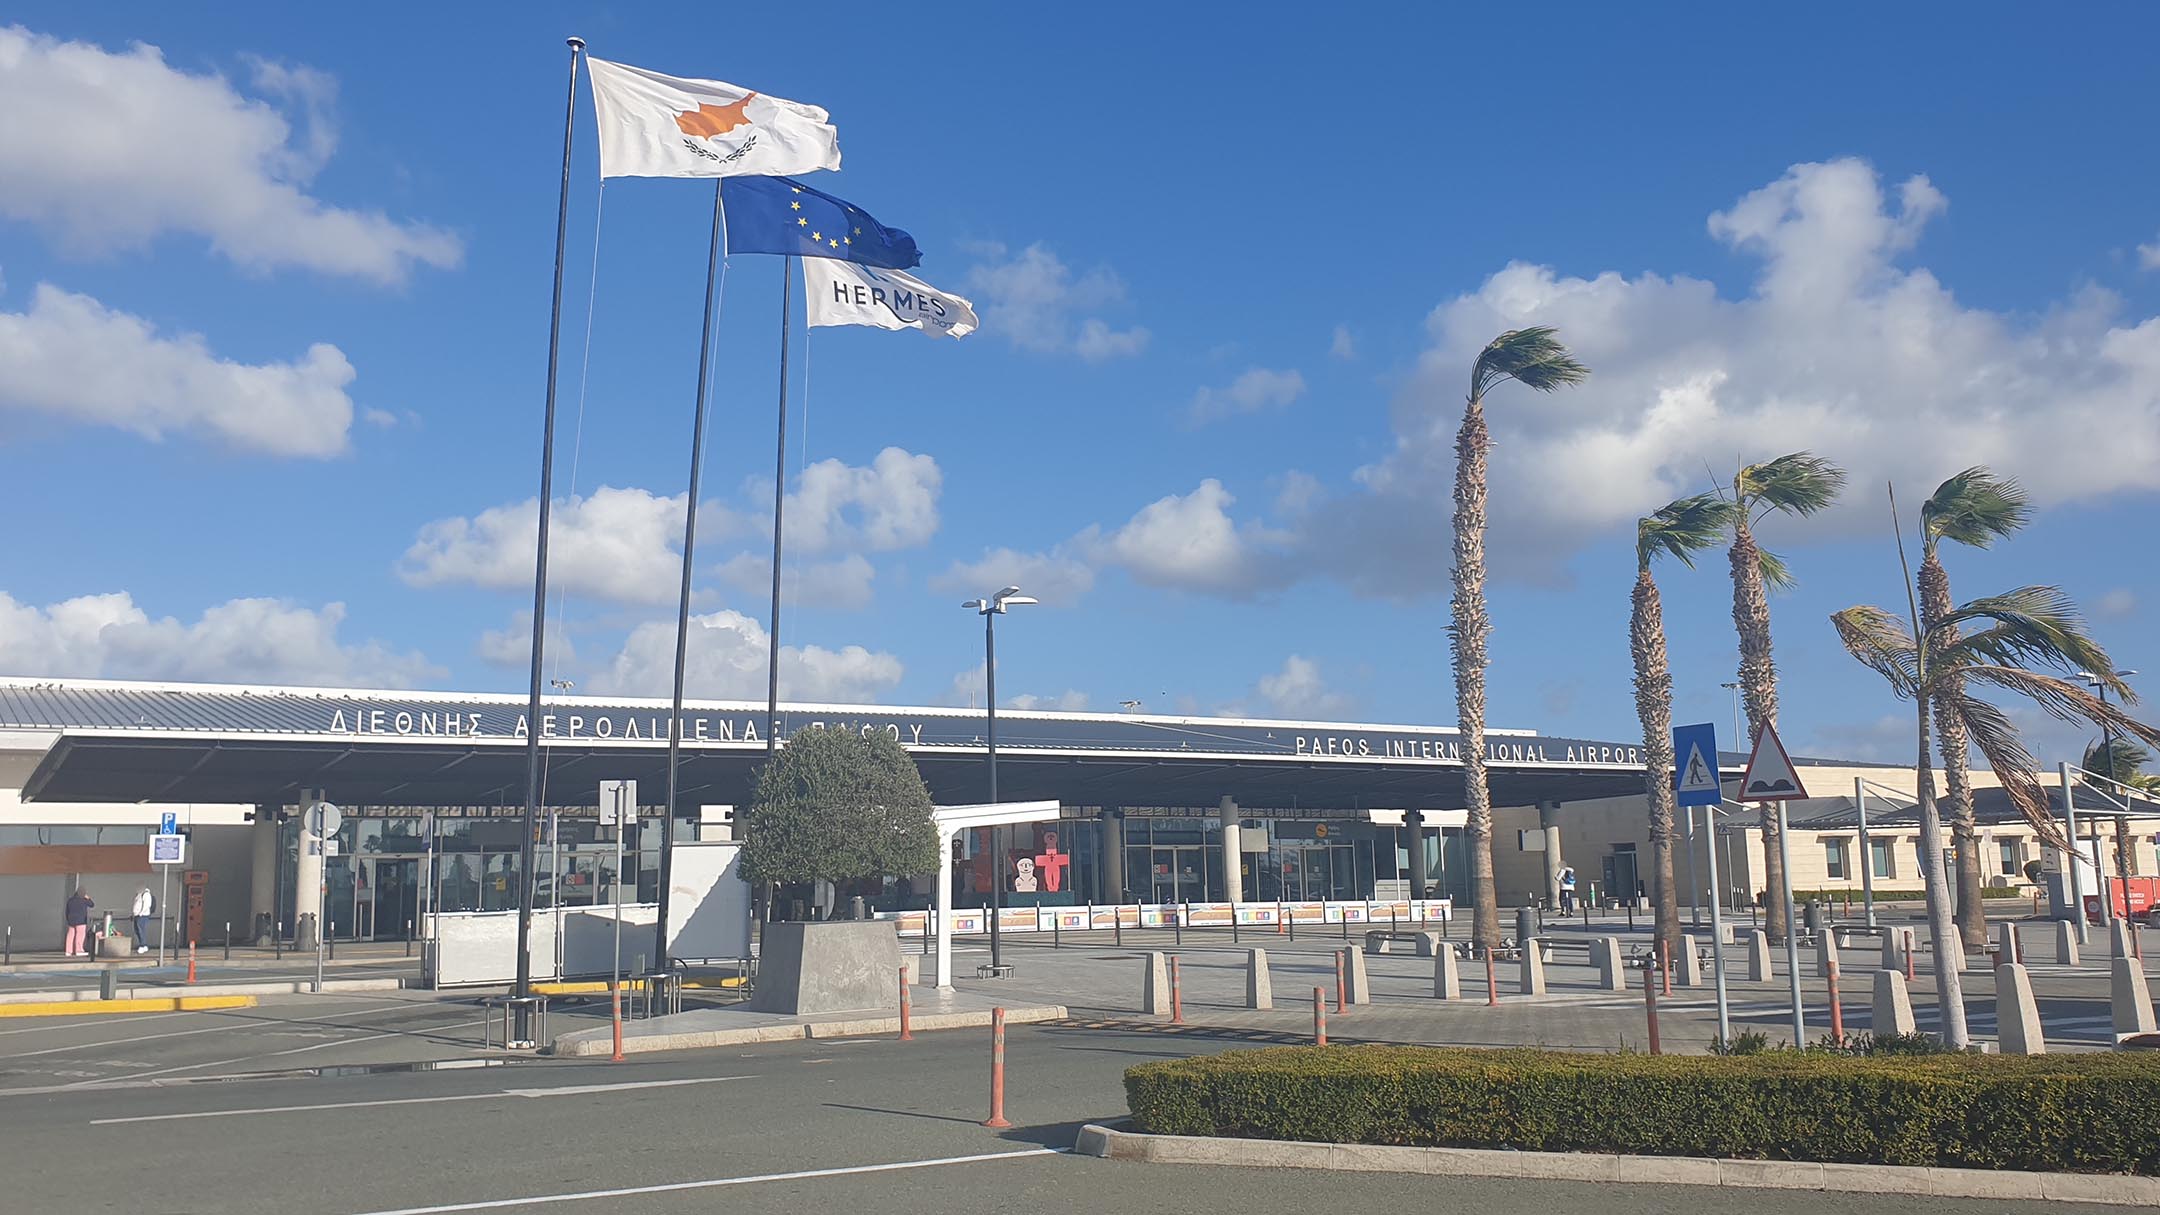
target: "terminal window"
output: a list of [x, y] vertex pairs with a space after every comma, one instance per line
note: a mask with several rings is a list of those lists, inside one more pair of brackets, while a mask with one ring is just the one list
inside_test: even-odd
[[1834, 880], [1844, 880], [1850, 877], [1848, 851], [1849, 841], [1843, 838], [1832, 838], [1824, 840], [1826, 871], [1827, 877]]
[[1870, 840], [1870, 859], [1873, 876], [1877, 878], [1895, 878], [1894, 859], [1890, 840]]

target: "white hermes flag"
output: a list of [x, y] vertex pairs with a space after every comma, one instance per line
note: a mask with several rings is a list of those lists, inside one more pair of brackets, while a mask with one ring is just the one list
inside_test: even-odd
[[810, 326], [864, 325], [890, 330], [919, 329], [930, 335], [960, 337], [975, 331], [979, 323], [970, 300], [937, 290], [909, 274], [896, 270], [875, 268], [837, 259], [805, 256], [802, 260]]
[[837, 133], [825, 109], [764, 95], [719, 81], [675, 77], [587, 57], [594, 99], [602, 177], [717, 177], [747, 175], [792, 175], [841, 167]]

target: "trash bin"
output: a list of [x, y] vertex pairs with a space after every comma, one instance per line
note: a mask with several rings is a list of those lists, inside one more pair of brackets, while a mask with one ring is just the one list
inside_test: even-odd
[[1808, 900], [1802, 904], [1802, 917], [1804, 926], [1811, 931], [1818, 931], [1823, 927], [1824, 915], [1822, 905], [1814, 900]]

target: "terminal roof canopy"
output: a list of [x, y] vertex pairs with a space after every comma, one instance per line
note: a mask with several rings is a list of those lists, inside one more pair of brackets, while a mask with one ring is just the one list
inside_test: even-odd
[[[22, 786], [25, 800], [292, 803], [309, 787], [348, 805], [479, 806], [523, 803], [528, 730], [524, 697], [494, 695], [0, 678], [0, 729], [42, 751]], [[1213, 806], [1224, 794], [1253, 809], [1457, 808], [1463, 804], [1460, 741], [1454, 730], [1435, 727], [1138, 715], [999, 711], [999, 796], [1007, 800], [1056, 799], [1068, 805]], [[540, 722], [548, 805], [591, 805], [600, 779], [633, 779], [655, 804], [665, 788], [669, 706], [662, 700], [550, 697]], [[781, 705], [779, 737], [815, 727], [886, 733], [914, 755], [938, 803], [987, 801], [985, 714], [951, 707]], [[1640, 746], [1512, 732], [1487, 736], [1493, 802], [1503, 805], [1630, 795], [1643, 788]], [[680, 782], [684, 804], [746, 802], [770, 733], [762, 702], [687, 702], [682, 719]]]

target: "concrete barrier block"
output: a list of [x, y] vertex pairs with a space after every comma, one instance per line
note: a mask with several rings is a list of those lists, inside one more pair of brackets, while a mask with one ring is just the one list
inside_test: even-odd
[[1815, 975], [1819, 978], [1828, 978], [1833, 967], [1841, 967], [1839, 946], [1834, 933], [1819, 933]]
[[1700, 946], [1695, 935], [1683, 935], [1680, 939], [1680, 952], [1672, 959], [1674, 984], [1693, 988], [1704, 983], [1700, 965]]
[[1525, 942], [1526, 947], [1520, 950], [1519, 979], [1519, 991], [1525, 995], [1542, 995], [1546, 993], [1547, 987], [1544, 971], [1544, 950], [1538, 947], [1541, 942]]
[[2022, 964], [2024, 960], [2021, 942], [2017, 927], [2014, 922], [2004, 922], [1998, 926], [1998, 941], [1997, 966], [2014, 963]]
[[1880, 951], [1880, 969], [1902, 972], [1905, 966], [1905, 955], [1903, 946], [1904, 930], [1896, 928], [1886, 928], [1881, 932]]
[[1884, 968], [1874, 972], [1871, 1030], [1876, 1035], [1893, 1033], [1910, 1035], [1915, 1032], [1915, 1024], [1908, 991], [1902, 970]]
[[1748, 980], [1753, 981], [1770, 981], [1773, 977], [1770, 947], [1766, 931], [1758, 929], [1750, 931], [1747, 938]]
[[1445, 950], [1440, 932], [1424, 931], [1419, 933], [1416, 945], [1416, 956], [1436, 956]]
[[2055, 921], [2055, 960], [2058, 965], [2081, 966], [2080, 948], [2075, 925], [2068, 921]]
[[1364, 954], [1355, 947], [1341, 950], [1344, 962], [1345, 995], [1350, 1005], [1372, 1004], [1372, 994]]
[[2109, 937], [2110, 953], [2113, 958], [2136, 957], [2136, 951], [2131, 936], [2132, 929], [2128, 921], [2118, 917], [2112, 920], [2109, 925]]
[[1434, 994], [1436, 998], [1447, 1000], [1460, 1000], [1462, 996], [1459, 959], [1452, 948], [1443, 948], [1435, 955], [1434, 978]]
[[1593, 940], [1591, 952], [1599, 973], [1599, 985], [1602, 990], [1618, 991], [1627, 989], [1627, 978], [1622, 951], [1617, 938], [1607, 937]]
[[1170, 1010], [1168, 968], [1166, 956], [1163, 952], [1155, 951], [1143, 955], [1143, 990], [1141, 1010], [1145, 1014], [1166, 1015]]
[[1268, 959], [1264, 949], [1255, 948], [1248, 950], [1248, 960], [1245, 1008], [1258, 1010], [1272, 1009], [1272, 990]]
[[2137, 959], [2133, 957], [2118, 956], [2111, 961], [2111, 1001], [2114, 1031], [2119, 1036], [2157, 1032], [2160, 1028], [2155, 1021], [2154, 1011], [2145, 975]]
[[2029, 973], [2021, 963], [2008, 962], [1996, 967], [1997, 1009], [2000, 1054], [2009, 1055], [2035, 1055], [2045, 1053], [2043, 1029], [2039, 1018]]

